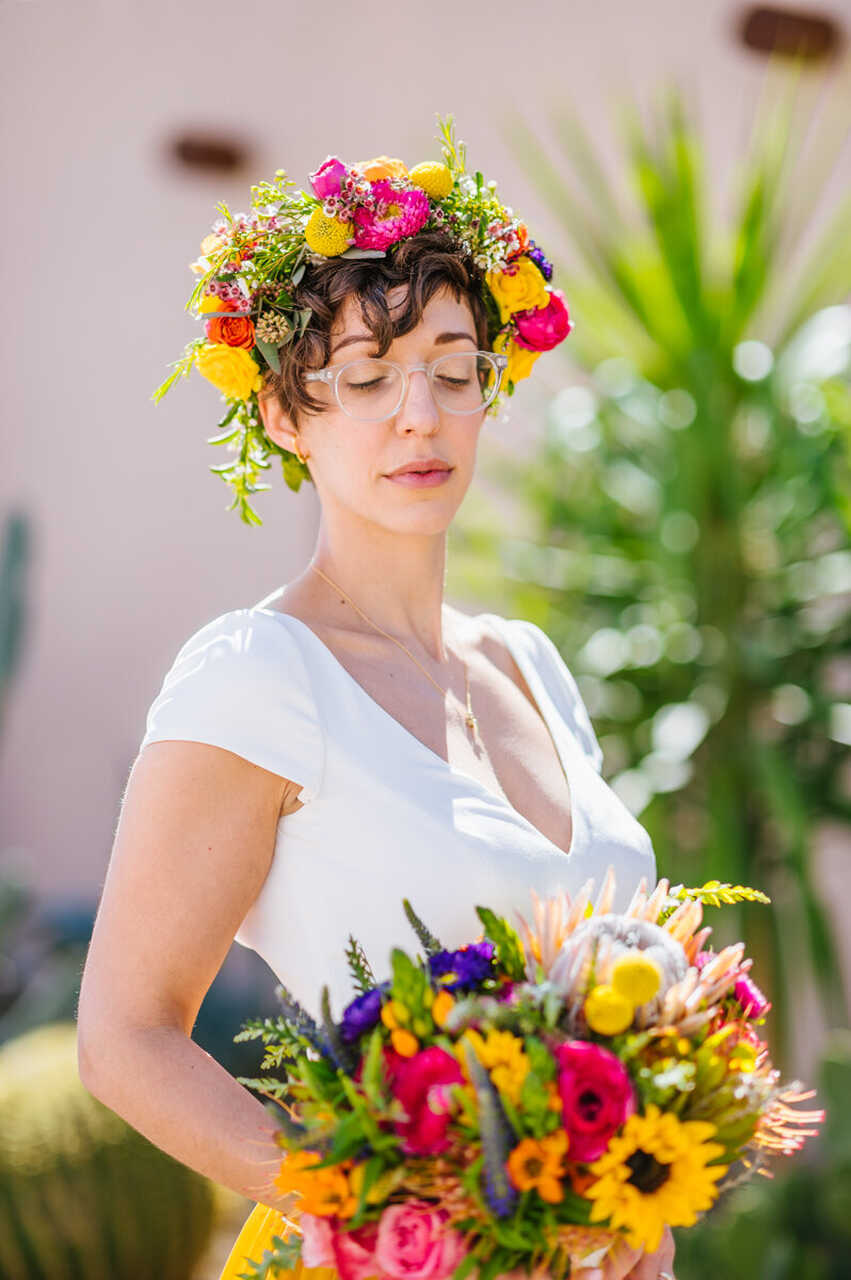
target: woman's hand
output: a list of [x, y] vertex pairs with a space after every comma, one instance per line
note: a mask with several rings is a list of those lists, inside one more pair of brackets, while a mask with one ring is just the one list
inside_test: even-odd
[[659, 1248], [651, 1253], [631, 1248], [622, 1237], [617, 1240], [600, 1267], [577, 1270], [577, 1278], [583, 1280], [666, 1280], [675, 1280], [673, 1269], [675, 1242], [670, 1228], [665, 1227]]

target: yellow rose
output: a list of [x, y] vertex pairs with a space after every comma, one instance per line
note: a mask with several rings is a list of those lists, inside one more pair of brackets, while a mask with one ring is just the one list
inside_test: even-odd
[[247, 401], [252, 392], [260, 390], [262, 380], [259, 367], [247, 349], [216, 343], [208, 343], [200, 348], [196, 356], [196, 363], [200, 373], [217, 387], [225, 396]]
[[369, 160], [355, 163], [352, 167], [355, 171], [370, 181], [389, 178], [402, 178], [408, 175], [408, 170], [401, 159], [381, 155]]
[[541, 352], [529, 350], [519, 345], [506, 333], [497, 335], [493, 345], [495, 351], [502, 352], [508, 356], [508, 363], [505, 373], [506, 380], [516, 383], [528, 377], [536, 360], [540, 357]]
[[487, 272], [486, 279], [489, 288], [500, 308], [501, 318], [503, 323], [516, 311], [548, 307], [549, 301], [545, 279], [536, 264], [528, 257], [522, 256], [504, 270], [491, 270]]

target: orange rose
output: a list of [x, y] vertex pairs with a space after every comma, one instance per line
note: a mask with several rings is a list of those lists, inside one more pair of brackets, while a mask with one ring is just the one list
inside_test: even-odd
[[208, 321], [206, 327], [207, 337], [211, 342], [225, 344], [232, 347], [240, 347], [250, 351], [255, 346], [255, 332], [253, 323], [249, 316], [221, 316], [215, 317]]
[[407, 176], [408, 170], [401, 159], [381, 155], [370, 160], [358, 162], [352, 166], [354, 170], [370, 181], [392, 178], [403, 178]]

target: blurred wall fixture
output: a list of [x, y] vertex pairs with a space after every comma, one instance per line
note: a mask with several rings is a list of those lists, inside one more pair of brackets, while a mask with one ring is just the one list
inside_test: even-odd
[[188, 129], [174, 135], [167, 144], [166, 151], [170, 163], [181, 169], [218, 175], [232, 173], [248, 166], [253, 150], [243, 141], [212, 130]]
[[828, 59], [836, 54], [842, 42], [842, 35], [838, 23], [826, 14], [785, 8], [780, 6], [762, 5], [748, 8], [740, 20], [739, 37], [747, 47], [759, 53], [787, 55], [813, 61]]

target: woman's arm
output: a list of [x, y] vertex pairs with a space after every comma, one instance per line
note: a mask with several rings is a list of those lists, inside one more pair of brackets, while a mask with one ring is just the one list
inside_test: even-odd
[[189, 1037], [202, 1001], [222, 964], [244, 915], [258, 894], [270, 867], [282, 805], [295, 785], [221, 748], [186, 741], [159, 741], [145, 747], [133, 765], [124, 796], [111, 858], [84, 970], [78, 1010], [79, 1073], [87, 1089], [160, 1148], [201, 1173], [243, 1195], [286, 1211], [292, 1208], [292, 1196], [281, 1196], [271, 1185], [283, 1152], [272, 1142], [276, 1126], [262, 1105]]

